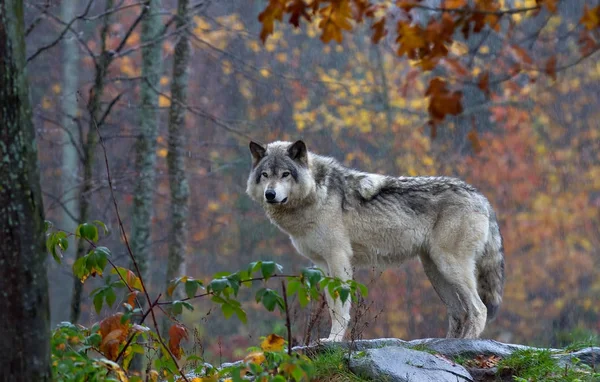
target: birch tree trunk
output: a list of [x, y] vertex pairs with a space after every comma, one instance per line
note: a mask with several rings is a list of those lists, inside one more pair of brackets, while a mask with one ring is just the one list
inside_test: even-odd
[[[72, 233], [79, 222], [73, 218], [77, 215], [78, 204], [77, 195], [77, 180], [79, 161], [76, 145], [79, 141], [79, 130], [73, 119], [77, 113], [77, 101], [78, 67], [79, 55], [76, 38], [68, 34], [63, 40], [63, 67], [62, 108], [63, 143], [62, 162], [62, 182], [64, 209], [61, 226]], [[63, 20], [69, 21], [75, 17], [75, 2], [64, 0], [61, 4], [61, 16]]]
[[[104, 90], [104, 85], [106, 73], [111, 60], [109, 53], [106, 48], [106, 41], [108, 34], [110, 23], [110, 12], [104, 18], [101, 34], [101, 54], [97, 59], [95, 75], [93, 87], [90, 91], [90, 98], [88, 102], [88, 111], [90, 119], [88, 128], [87, 137], [83, 152], [83, 183], [80, 191], [79, 204], [79, 222], [83, 223], [89, 220], [89, 214], [91, 195], [94, 158], [98, 140], [98, 135], [95, 124], [99, 123], [99, 119], [101, 108], [101, 100]], [[70, 319], [72, 323], [76, 323], [80, 315], [81, 303], [82, 283], [75, 278], [71, 303], [71, 312]], [[76, 259], [78, 259], [85, 254], [86, 244], [85, 240], [78, 240]], [[108, 11], [113, 7], [113, 0], [106, 0], [105, 10]]]
[[[151, 258], [151, 231], [153, 212], [153, 202], [155, 183], [156, 144], [158, 125], [157, 115], [158, 103], [158, 95], [155, 89], [158, 88], [161, 68], [161, 43], [152, 43], [142, 48], [142, 80], [140, 90], [141, 103], [140, 120], [140, 133], [136, 142], [136, 170], [138, 177], [136, 181], [132, 214], [132, 226], [131, 245], [140, 269], [141, 277], [148, 281], [147, 273], [149, 259]], [[146, 3], [147, 11], [142, 22], [141, 45], [157, 40], [162, 32], [163, 27], [160, 15], [160, 0], [148, 0]]]
[[[167, 272], [167, 281], [185, 273], [185, 256], [188, 231], [187, 224], [188, 210], [189, 188], [185, 172], [185, 121], [187, 98], [187, 82], [188, 78], [187, 71], [189, 63], [190, 53], [189, 40], [186, 29], [180, 33], [174, 52], [171, 92], [172, 101], [170, 105], [168, 127], [169, 132], [167, 161], [171, 194], [171, 225], [169, 239], [169, 248]], [[177, 29], [189, 24], [189, 0], [178, 0], [177, 21]]]
[[50, 341], [48, 286], [46, 271], [46, 256], [44, 238], [44, 217], [34, 128], [32, 122], [25, 68], [25, 50], [23, 8], [23, 0], [0, 0], [0, 288], [3, 306], [0, 310], [0, 356], [3, 380], [14, 381], [51, 381], [50, 358]]

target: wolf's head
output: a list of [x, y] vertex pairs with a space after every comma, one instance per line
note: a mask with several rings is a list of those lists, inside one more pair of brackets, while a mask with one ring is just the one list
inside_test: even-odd
[[247, 184], [247, 194], [254, 200], [269, 208], [278, 208], [297, 205], [309, 195], [315, 188], [315, 183], [309, 171], [309, 153], [304, 142], [300, 140], [294, 143], [278, 141], [269, 144], [264, 147], [254, 142], [250, 142], [249, 148], [252, 155], [252, 167]]

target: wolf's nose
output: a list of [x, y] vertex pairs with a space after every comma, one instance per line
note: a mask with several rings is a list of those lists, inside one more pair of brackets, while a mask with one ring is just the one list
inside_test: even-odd
[[268, 201], [272, 201], [274, 200], [276, 196], [276, 192], [272, 189], [269, 189], [265, 191], [265, 197], [267, 200]]

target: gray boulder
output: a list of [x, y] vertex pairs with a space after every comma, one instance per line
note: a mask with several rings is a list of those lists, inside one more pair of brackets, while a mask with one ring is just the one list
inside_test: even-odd
[[378, 381], [401, 382], [456, 382], [473, 381], [472, 377], [465, 368], [452, 362], [428, 353], [414, 350], [401, 346], [383, 346], [385, 347], [367, 349], [353, 354], [349, 361], [350, 370], [355, 374]]

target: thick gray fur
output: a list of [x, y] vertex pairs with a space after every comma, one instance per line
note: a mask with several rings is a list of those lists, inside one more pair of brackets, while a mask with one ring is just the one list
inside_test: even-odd
[[[447, 337], [458, 338], [477, 338], [485, 328], [486, 320], [494, 318], [501, 303], [504, 283], [504, 262], [502, 240], [495, 214], [488, 200], [472, 186], [458, 179], [447, 177], [396, 177], [367, 173], [345, 167], [334, 159], [309, 152], [302, 140], [294, 143], [277, 141], [264, 146], [254, 143], [250, 145], [253, 162], [247, 185], [247, 192], [251, 198], [261, 204], [270, 220], [290, 237], [297, 251], [331, 276], [350, 279], [355, 267], [384, 266], [396, 266], [410, 258], [419, 257], [426, 273], [439, 296], [448, 308], [449, 326]], [[332, 325], [328, 340], [339, 341], [345, 334], [350, 317], [350, 302], [344, 304], [338, 299], [334, 301], [328, 296]]]

